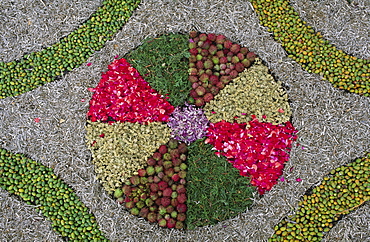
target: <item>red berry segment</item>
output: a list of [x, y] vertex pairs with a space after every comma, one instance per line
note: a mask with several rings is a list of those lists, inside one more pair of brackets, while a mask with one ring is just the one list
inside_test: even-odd
[[230, 123], [223, 121], [211, 124], [208, 131], [206, 142], [211, 144], [218, 150], [217, 155], [222, 155], [228, 158], [230, 163], [240, 171], [240, 175], [251, 177], [251, 184], [257, 187], [261, 195], [270, 190], [277, 182], [278, 177], [282, 175], [284, 163], [289, 160], [289, 154], [287, 153], [291, 148], [292, 142], [297, 139], [296, 132], [297, 132], [290, 122], [286, 122], [285, 125], [274, 125], [270, 123], [261, 123], [255, 118], [249, 122], [250, 128], [246, 130], [246, 123]]
[[108, 71], [102, 74], [102, 77], [97, 87], [92, 90], [94, 93], [90, 102], [90, 108], [87, 114], [88, 118], [94, 122], [99, 120], [105, 122], [109, 121], [134, 122], [144, 123], [157, 121], [164, 122], [168, 121], [169, 115], [173, 112], [174, 107], [164, 99], [162, 98], [160, 94], [150, 87], [150, 86], [140, 75], [136, 69], [132, 67], [125, 59], [116, 59], [108, 67]]
[[125, 203], [125, 207], [130, 210], [131, 214], [145, 218], [150, 222], [157, 222], [160, 227], [175, 228], [180, 229], [184, 228], [184, 221], [186, 218], [187, 207], [186, 202], [187, 198], [186, 193], [185, 181], [187, 166], [185, 163], [187, 156], [188, 149], [185, 143], [180, 143], [172, 138], [167, 145], [161, 145], [158, 150], [148, 159], [146, 168], [138, 170], [138, 175], [131, 177], [122, 188], [115, 191], [115, 197], [118, 203]]
[[189, 49], [190, 54], [189, 61], [189, 80], [192, 84], [193, 90], [190, 91], [190, 102], [200, 107], [211, 101], [220, 90], [241, 72], [246, 68], [250, 67], [256, 56], [253, 52], [249, 52], [248, 48], [239, 46], [239, 44], [233, 43], [223, 35], [207, 34], [194, 32], [190, 32]]

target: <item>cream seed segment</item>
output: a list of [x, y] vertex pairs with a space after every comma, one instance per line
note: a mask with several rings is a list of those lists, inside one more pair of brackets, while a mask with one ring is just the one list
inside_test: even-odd
[[216, 96], [215, 99], [206, 104], [204, 110], [209, 120], [214, 123], [223, 120], [230, 122], [234, 122], [235, 119], [238, 123], [247, 123], [252, 120], [251, 115], [256, 115], [258, 120], [271, 123], [275, 125], [284, 123], [290, 120], [291, 112], [288, 100], [288, 96], [281, 86], [281, 82], [276, 82], [271, 74], [270, 75], [268, 69], [258, 57], [254, 64], [248, 69], [241, 73]]
[[111, 124], [105, 123], [88, 121], [87, 128], [87, 147], [92, 151], [93, 162], [95, 166], [95, 171], [103, 186], [110, 194], [117, 188], [122, 187], [122, 183], [132, 176], [137, 174], [137, 170], [144, 168], [147, 160], [155, 151], [159, 146], [167, 143], [170, 138], [170, 128], [165, 124], [155, 122], [144, 125], [137, 123], [115, 123]]

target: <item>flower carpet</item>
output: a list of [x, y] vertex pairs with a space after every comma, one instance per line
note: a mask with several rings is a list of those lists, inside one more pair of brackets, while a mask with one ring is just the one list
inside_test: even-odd
[[[263, 1], [177, 2], [125, 1], [107, 0], [94, 3], [79, 1], [73, 9], [74, 1], [56, 1], [48, 6], [42, 1], [25, 10], [22, 3], [5, 2], [3, 16], [9, 27], [1, 29], [4, 33], [0, 66], [0, 134], [1, 236], [1, 240], [70, 241], [200, 241], [366, 241], [369, 237], [369, 92], [370, 67], [366, 29], [370, 28], [365, 16], [369, 6], [360, 1], [315, 2]], [[41, 7], [45, 21], [71, 13], [82, 16], [76, 25], [75, 19], [54, 23], [30, 18], [32, 12]], [[329, 18], [345, 17], [348, 21], [342, 35], [334, 35], [331, 31], [341, 27]], [[14, 15], [28, 17], [23, 26], [16, 23]], [[41, 28], [45, 37], [36, 38], [35, 28]], [[22, 36], [19, 41], [8, 41], [14, 36]], [[28, 38], [34, 39], [34, 45], [24, 41]], [[17, 42], [20, 48], [15, 50], [13, 42]]]

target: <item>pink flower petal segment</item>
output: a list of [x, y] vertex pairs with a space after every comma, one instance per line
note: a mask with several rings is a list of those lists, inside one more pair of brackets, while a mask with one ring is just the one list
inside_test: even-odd
[[222, 155], [228, 158], [229, 162], [240, 171], [240, 175], [250, 177], [252, 185], [256, 186], [261, 195], [270, 190], [277, 182], [278, 178], [282, 175], [282, 171], [284, 167], [284, 163], [289, 160], [289, 156], [288, 152], [291, 148], [292, 144], [297, 138], [295, 129], [290, 122], [286, 122], [285, 125], [274, 125], [270, 123], [263, 123], [254, 118], [250, 123], [250, 128], [246, 129], [246, 123], [231, 123], [224, 121], [216, 123], [212, 123], [208, 129], [207, 138], [205, 142], [213, 145], [217, 151], [216, 155]]
[[141, 76], [136, 69], [131, 66], [124, 58], [114, 60], [108, 67], [108, 71], [102, 74], [102, 78], [96, 88], [92, 89], [94, 93], [90, 102], [90, 108], [87, 114], [88, 118], [94, 122], [98, 121], [106, 122], [111, 121], [147, 123], [148, 122], [167, 122], [171, 113], [174, 111], [174, 107], [149, 85]]

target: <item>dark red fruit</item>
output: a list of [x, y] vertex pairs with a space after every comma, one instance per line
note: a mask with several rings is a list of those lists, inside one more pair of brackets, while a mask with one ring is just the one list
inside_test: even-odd
[[159, 185], [157, 183], [154, 183], [150, 184], [150, 190], [153, 192], [157, 192], [159, 189]]
[[178, 221], [183, 221], [181, 222], [185, 221], [186, 217], [186, 214], [184, 213], [178, 213], [177, 218]]
[[167, 220], [167, 225], [166, 223], [167, 228], [174, 228], [176, 226], [176, 222], [173, 218], [169, 218], [171, 219]]
[[184, 185], [181, 184], [177, 186], [176, 191], [179, 193], [186, 193], [186, 189]]
[[207, 35], [207, 39], [211, 41], [215, 41], [216, 39], [216, 34], [212, 33], [210, 33]]
[[167, 153], [168, 149], [166, 145], [162, 145], [160, 146], [158, 152], [159, 150], [159, 153], [163, 154]]
[[207, 103], [211, 101], [211, 99], [212, 101], [214, 97], [212, 93], [206, 93], [204, 96], [204, 101]]
[[138, 175], [141, 177], [147, 176], [145, 175], [147, 174], [145, 169], [139, 169], [138, 171]]
[[185, 213], [187, 211], [187, 207], [186, 204], [182, 203], [180, 203], [176, 206], [176, 210], [180, 213]]
[[242, 62], [241, 63], [247, 68], [251, 66], [251, 61], [250, 60], [246, 58], [247, 59], [242, 60]]
[[218, 44], [223, 44], [225, 42], [226, 38], [224, 35], [217, 35], [216, 38], [215, 42]]
[[255, 60], [256, 56], [257, 55], [253, 52], [249, 52], [246, 57], [248, 57], [246, 58], [253, 62]]
[[204, 69], [204, 65], [203, 61], [199, 60], [196, 62], [196, 68], [199, 69]]
[[232, 47], [233, 43], [229, 40], [225, 40], [223, 44], [224, 46], [224, 48], [229, 49]]
[[[190, 54], [195, 56], [196, 54], [197, 56], [198, 52], [197, 48], [194, 47], [189, 49]], [[191, 45], [194, 46], [194, 45], [195, 44]]]
[[180, 158], [173, 158], [172, 161], [174, 167], [179, 166], [180, 166], [180, 165], [182, 162], [181, 158], [180, 160], [181, 156], [182, 155], [184, 154], [182, 154], [181, 153]]
[[147, 217], [149, 213], [149, 208], [145, 207], [141, 208], [141, 209], [139, 213], [139, 216], [144, 218], [148, 218]]
[[241, 54], [246, 55], [249, 51], [247, 47], [244, 47], [240, 48], [240, 53], [243, 53]]
[[184, 203], [185, 203], [187, 199], [187, 197], [185, 193], [179, 193], [177, 199], [178, 203], [181, 203], [179, 204]]
[[154, 158], [149, 158], [147, 162], [148, 165], [150, 166], [154, 166], [156, 164], [156, 160], [152, 159]]
[[234, 44], [230, 47], [230, 51], [231, 51], [235, 54], [237, 54], [240, 50], [240, 48], [241, 50], [240, 45], [236, 44]]
[[232, 70], [230, 73], [230, 76], [232, 79], [237, 77], [238, 76], [238, 72], [236, 70]]
[[164, 181], [160, 181], [158, 184], [159, 190], [163, 190], [162, 191], [166, 188], [168, 187], [168, 183]]
[[235, 66], [235, 70], [240, 73], [241, 72], [245, 69], [244, 65], [243, 64], [239, 62], [240, 63], [236, 63]]
[[162, 197], [161, 200], [161, 204], [163, 207], [167, 207], [171, 204], [171, 200], [170, 197]]
[[170, 178], [176, 182], [178, 182], [180, 180], [180, 176], [177, 174], [175, 174]]
[[153, 155], [153, 159], [157, 161], [161, 159], [162, 158], [162, 154], [158, 152], [155, 152]]

